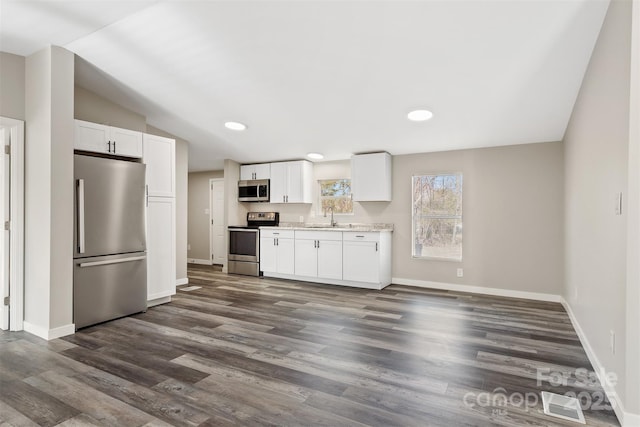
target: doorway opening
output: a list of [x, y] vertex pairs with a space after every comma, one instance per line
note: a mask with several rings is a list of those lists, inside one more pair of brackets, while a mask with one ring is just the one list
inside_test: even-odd
[[0, 329], [18, 331], [23, 329], [24, 311], [24, 121], [0, 117]]
[[224, 189], [224, 179], [210, 179], [209, 183], [210, 193], [210, 257], [212, 264], [225, 266], [226, 261], [225, 235], [224, 216], [224, 202], [225, 198]]

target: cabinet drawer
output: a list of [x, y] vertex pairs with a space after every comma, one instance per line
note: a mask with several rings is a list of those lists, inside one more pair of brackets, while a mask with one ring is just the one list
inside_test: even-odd
[[343, 232], [343, 241], [360, 241], [379, 242], [380, 238], [380, 232]]
[[338, 231], [317, 231], [295, 230], [295, 239], [314, 240], [337, 241], [342, 241], [342, 232]]
[[260, 232], [260, 237], [273, 238], [294, 238], [294, 230], [290, 230], [285, 229], [281, 230], [273, 229], [261, 229]]

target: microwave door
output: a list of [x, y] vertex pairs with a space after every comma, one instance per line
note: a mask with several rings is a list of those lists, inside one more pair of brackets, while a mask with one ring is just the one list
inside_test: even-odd
[[254, 199], [257, 197], [258, 193], [258, 186], [254, 185], [239, 185], [238, 190], [238, 195], [239, 199]]

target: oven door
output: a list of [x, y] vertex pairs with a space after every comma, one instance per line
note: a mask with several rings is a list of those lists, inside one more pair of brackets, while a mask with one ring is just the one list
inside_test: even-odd
[[229, 252], [228, 259], [232, 261], [236, 261], [259, 262], [259, 229], [229, 228]]

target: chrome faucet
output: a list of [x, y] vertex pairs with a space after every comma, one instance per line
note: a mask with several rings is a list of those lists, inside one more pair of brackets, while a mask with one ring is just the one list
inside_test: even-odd
[[[329, 209], [331, 214], [330, 221], [331, 227], [335, 227], [337, 224], [337, 223], [334, 219], [334, 208], [332, 207], [327, 208]], [[325, 207], [324, 213], [324, 217], [328, 216], [327, 215], [326, 209]]]

